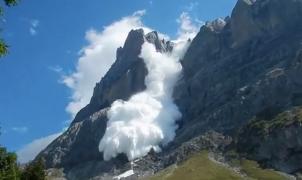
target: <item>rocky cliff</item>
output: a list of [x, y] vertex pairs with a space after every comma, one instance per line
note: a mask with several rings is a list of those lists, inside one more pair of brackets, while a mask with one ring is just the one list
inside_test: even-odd
[[[174, 99], [182, 114], [175, 140], [165, 148], [163, 153], [152, 156], [163, 161], [154, 165], [155, 160], [150, 161], [150, 156], [145, 158], [147, 163], [142, 163], [139, 172], [153, 173], [190, 155], [190, 151], [182, 151], [183, 147], [202, 149], [199, 145], [206, 145], [193, 140], [211, 129], [236, 138], [240, 129], [247, 127], [251, 119], [255, 118], [259, 120], [271, 120], [278, 114], [302, 105], [302, 30], [302, 0], [239, 0], [236, 5], [230, 17], [214, 20], [201, 27], [200, 31], [192, 41], [190, 46], [181, 62], [183, 67], [183, 75], [174, 89]], [[123, 155], [106, 163], [102, 159], [102, 153], [98, 152], [98, 144], [105, 131], [107, 119], [106, 114], [108, 108], [113, 101], [117, 99], [125, 100], [135, 93], [145, 89], [144, 78], [148, 72], [142, 59], [138, 58], [143, 42], [147, 41], [153, 43], [159, 52], [171, 51], [173, 47], [172, 43], [161, 40], [155, 31], [145, 35], [143, 30], [133, 30], [129, 34], [123, 48], [117, 49], [117, 60], [105, 76], [96, 86], [90, 103], [80, 111], [66, 132], [53, 142], [37, 156], [45, 159], [47, 167], [64, 168], [70, 179], [84, 179], [108, 173], [117, 174], [130, 165]], [[251, 152], [248, 157], [252, 159], [258, 160], [271, 167], [291, 173], [301, 170], [302, 164], [283, 160], [289, 157], [301, 159], [301, 152], [302, 144], [299, 138], [302, 129], [300, 125], [291, 125], [284, 127], [278, 135], [273, 131], [267, 134], [267, 139], [260, 142], [254, 130], [247, 130], [250, 135], [243, 134], [237, 145], [239, 151], [243, 154]], [[280, 143], [284, 143], [283, 150], [268, 156]], [[245, 148], [239, 148], [246, 142], [254, 142]], [[224, 140], [219, 144], [226, 144], [228, 138], [220, 137]], [[207, 144], [216, 143], [215, 139], [211, 138]], [[292, 131], [296, 132], [288, 135]], [[190, 146], [186, 146], [189, 142]], [[176, 152], [177, 156], [173, 156]]]
[[[204, 130], [211, 129], [227, 133], [231, 132], [243, 125], [254, 116], [269, 109], [280, 111], [294, 106], [301, 105], [302, 79], [301, 52], [301, 29], [302, 21], [298, 18], [302, 13], [302, 1], [284, 0], [260, 0], [256, 1], [240, 0], [236, 5], [231, 16], [224, 20], [219, 19], [203, 26], [188, 50], [182, 62], [183, 68], [183, 78], [175, 88], [174, 97], [183, 114], [183, 127], [179, 130], [177, 141], [181, 142], [187, 138], [193, 137]], [[279, 11], [283, 7], [282, 13]]]
[[268, 167], [272, 167], [281, 171], [290, 173], [297, 172], [301, 171], [302, 163], [302, 107], [295, 107], [276, 115], [272, 118], [262, 117], [256, 117], [251, 120], [245, 127], [240, 130], [238, 138], [237, 146], [238, 152], [242, 152], [247, 157], [254, 159]]

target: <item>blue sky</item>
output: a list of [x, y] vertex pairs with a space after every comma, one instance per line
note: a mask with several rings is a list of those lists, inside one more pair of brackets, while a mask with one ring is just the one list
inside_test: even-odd
[[172, 37], [176, 36], [178, 25], [176, 20], [182, 12], [187, 12], [193, 20], [205, 21], [229, 15], [237, 0], [133, 0], [129, 1], [121, 0], [91, 0], [87, 1], [81, 0], [45, 0], [41, 1], [33, 0], [23, 0], [18, 6], [5, 10], [5, 21], [1, 23], [4, 30], [1, 34], [10, 46], [10, 54], [4, 58], [0, 59], [0, 123], [1, 129], [0, 144], [4, 145], [12, 151], [16, 151], [36, 139], [62, 131], [70, 117], [65, 109], [70, 101], [71, 91], [60, 82], [62, 73], [68, 74], [74, 71], [79, 57], [79, 51], [88, 43], [85, 38], [86, 32], [92, 28], [101, 31], [103, 27], [109, 25], [123, 17], [128, 16], [139, 10], [145, 9], [146, 13], [142, 18], [143, 23], [148, 26]]

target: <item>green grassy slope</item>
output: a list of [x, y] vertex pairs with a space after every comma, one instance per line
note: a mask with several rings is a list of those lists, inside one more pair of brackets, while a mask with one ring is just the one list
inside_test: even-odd
[[[253, 161], [245, 160], [239, 160], [238, 164], [241, 170], [239, 171], [243, 174], [236, 172], [230, 168], [225, 167], [225, 166], [212, 161], [208, 157], [208, 151], [204, 151], [200, 153], [193, 156], [189, 159], [183, 163], [177, 166], [175, 165], [168, 168], [149, 178], [148, 180], [223, 180], [229, 180], [246, 179], [250, 180], [252, 179], [271, 180], [282, 180], [286, 179], [286, 177], [273, 170], [261, 169], [257, 163]], [[241, 175], [245, 174], [246, 176]]]

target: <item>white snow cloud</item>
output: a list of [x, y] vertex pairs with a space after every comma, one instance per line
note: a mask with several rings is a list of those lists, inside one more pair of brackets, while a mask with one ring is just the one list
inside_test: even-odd
[[17, 151], [18, 159], [19, 162], [22, 163], [26, 163], [34, 159], [38, 153], [42, 151], [44, 149], [55, 139], [60, 135], [61, 135], [61, 133], [57, 133], [48, 136], [37, 139], [26, 145], [24, 147]]
[[112, 104], [108, 113], [108, 120], [106, 131], [104, 137], [100, 140], [99, 149], [103, 154], [105, 160], [109, 160], [121, 153], [125, 153], [130, 161], [146, 155], [152, 148], [158, 152], [160, 149], [160, 145], [165, 145], [173, 140], [175, 135], [175, 131], [177, 128], [176, 121], [182, 116], [177, 107], [174, 103], [172, 98], [173, 88], [181, 72], [181, 65], [179, 61], [183, 56], [189, 44], [188, 38], [192, 38], [196, 35], [198, 28], [194, 26], [187, 14], [183, 13], [179, 19], [180, 28], [179, 29], [179, 38], [173, 42], [176, 43], [172, 53], [164, 53], [157, 52], [154, 46], [146, 41], [143, 45], [140, 57], [145, 60], [144, 61], [148, 70], [148, 74], [145, 79], [146, 90], [133, 96], [127, 101], [117, 100]]
[[134, 13], [133, 15], [125, 17], [115, 22], [110, 25], [105, 27], [102, 31], [99, 31], [92, 29], [86, 32], [86, 38], [89, 44], [81, 50], [81, 54], [76, 66], [76, 71], [71, 74], [64, 76], [62, 82], [68, 87], [72, 90], [72, 94], [71, 101], [68, 105], [66, 111], [71, 114], [72, 117], [75, 117], [76, 113], [82, 108], [89, 103], [91, 96], [92, 98], [93, 89], [95, 85], [105, 74], [116, 59], [115, 57], [117, 48], [123, 46], [123, 45], [130, 30], [134, 29], [143, 28], [147, 31], [151, 31], [148, 28], [144, 27], [141, 21], [141, 17], [147, 12], [145, 10], [141, 10]]
[[99, 150], [104, 153], [104, 159], [108, 160], [116, 156], [120, 153], [125, 153], [128, 157], [129, 161], [147, 154], [151, 148], [158, 149], [161, 142], [166, 143], [170, 142], [174, 137], [176, 128], [175, 121], [180, 118], [181, 114], [171, 100], [171, 96], [173, 85], [176, 81], [181, 69], [180, 64], [171, 56], [157, 52], [153, 44], [145, 43], [142, 48], [141, 56], [145, 62], [149, 72], [145, 80], [147, 88], [144, 92], [132, 96], [129, 101], [118, 100], [113, 103], [108, 113], [109, 123], [108, 121], [106, 132], [99, 145]]

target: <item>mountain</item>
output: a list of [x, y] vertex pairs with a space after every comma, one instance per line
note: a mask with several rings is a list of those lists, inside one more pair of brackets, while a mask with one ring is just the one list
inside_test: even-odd
[[[181, 78], [175, 87], [173, 95], [174, 101], [182, 113], [182, 118], [178, 123], [179, 127], [173, 142], [163, 148], [162, 153], [155, 153], [152, 149], [147, 156], [136, 161], [135, 176], [149, 176], [175, 164], [183, 162], [194, 154], [205, 150], [220, 154], [227, 160], [230, 151], [236, 151], [237, 157], [255, 160], [263, 167], [275, 169], [287, 173], [296, 174], [302, 170], [302, 117], [301, 113], [302, 99], [302, 20], [302, 0], [238, 0], [236, 5], [230, 17], [217, 19], [202, 26], [200, 31], [192, 41], [181, 62], [183, 70]], [[148, 71], [143, 60], [139, 56], [142, 45], [146, 41], [154, 44], [158, 52], [171, 52], [173, 48], [173, 43], [160, 39], [156, 32], [145, 34], [143, 29], [130, 31], [123, 47], [117, 49], [116, 60], [108, 72], [96, 86], [90, 103], [78, 113], [68, 130], [64, 133], [39, 154], [37, 158], [43, 158], [48, 168], [63, 168], [68, 179], [87, 179], [95, 177], [109, 179], [129, 169], [131, 164], [123, 154], [109, 161], [103, 161], [103, 155], [98, 150], [99, 143], [105, 132], [107, 121], [107, 112], [112, 102], [118, 99], [128, 100], [135, 93], [143, 91], [146, 87], [144, 81]]]
[[47, 167], [54, 167], [58, 168], [63, 167], [66, 171], [70, 171], [80, 165], [81, 167], [86, 166], [91, 170], [86, 174], [92, 177], [94, 169], [97, 172], [107, 171], [120, 164], [124, 164], [126, 161], [126, 157], [122, 156], [109, 162], [104, 162], [102, 153], [99, 152], [98, 147], [99, 143], [105, 132], [107, 120], [107, 112], [112, 102], [118, 99], [126, 100], [132, 95], [145, 89], [145, 84], [144, 82], [146, 74], [148, 73], [143, 60], [139, 56], [142, 44], [146, 41], [155, 45], [157, 51], [162, 52], [168, 52], [172, 50], [174, 44], [169, 41], [161, 40], [156, 32], [151, 32], [145, 35], [142, 29], [133, 30], [129, 33], [124, 45], [124, 47], [117, 48], [116, 60], [108, 72], [96, 86], [95, 86], [93, 95], [89, 104], [78, 113], [73, 121], [67, 131], [54, 141], [44, 150], [39, 154], [37, 158], [42, 157], [45, 161]]

